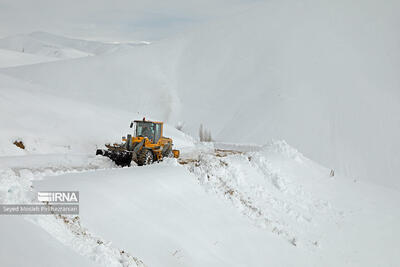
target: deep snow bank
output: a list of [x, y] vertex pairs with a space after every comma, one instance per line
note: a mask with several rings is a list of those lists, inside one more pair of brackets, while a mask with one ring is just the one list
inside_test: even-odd
[[[213, 196], [206, 193], [197, 183], [196, 178], [172, 160], [147, 167], [136, 167], [76, 174], [70, 174], [54, 177], [48, 177], [43, 180], [34, 182], [35, 190], [52, 190], [58, 188], [80, 190], [80, 214], [81, 224], [106, 240], [112, 241], [113, 245], [122, 248], [141, 259], [149, 266], [265, 266], [266, 261], [270, 264], [290, 266], [307, 265], [310, 256], [308, 251], [298, 250], [288, 242], [269, 232], [253, 226], [227, 203], [223, 203]], [[39, 225], [47, 230], [47, 224], [38, 220]], [[292, 257], [284, 257], [288, 253]]]
[[[132, 255], [142, 260], [148, 266], [265, 266], [266, 263], [277, 266], [374, 266], [379, 265], [394, 266], [398, 261], [397, 244], [400, 233], [397, 226], [400, 215], [396, 205], [399, 201], [399, 195], [395, 191], [338, 175], [330, 176], [330, 169], [325, 168], [308, 159], [285, 142], [279, 141], [249, 152], [217, 150], [208, 145], [189, 150], [180, 161], [183, 166], [172, 160], [146, 167], [116, 168], [105, 158], [92, 156], [88, 159], [82, 155], [32, 155], [12, 158], [2, 157], [0, 167], [0, 196], [2, 202], [14, 203], [35, 198], [35, 191], [52, 190], [80, 190], [80, 215], [77, 222], [72, 218], [56, 218], [45, 216], [29, 216], [29, 220], [45, 230], [53, 237], [76, 252], [106, 266], [117, 266], [134, 262], [123, 255]], [[32, 228], [33, 234], [40, 233], [40, 229]]]
[[399, 260], [396, 249], [400, 232], [395, 225], [400, 218], [400, 214], [396, 206], [399, 201], [399, 196], [396, 191], [358, 180], [352, 180], [337, 174], [332, 176], [329, 169], [323, 167], [310, 160], [282, 140], [268, 144], [257, 151], [243, 153], [227, 150], [219, 150], [215, 153], [205, 150], [191, 157], [182, 160], [191, 172], [195, 174], [199, 182], [210, 194], [215, 195], [229, 203], [258, 227], [286, 241], [298, 249], [313, 252], [308, 266], [373, 266], [380, 265], [395, 266]]

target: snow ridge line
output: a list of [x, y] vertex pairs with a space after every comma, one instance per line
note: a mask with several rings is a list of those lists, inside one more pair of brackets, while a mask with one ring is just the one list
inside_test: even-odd
[[288, 241], [292, 246], [304, 246], [313, 251], [320, 247], [323, 236], [315, 230], [315, 226], [324, 223], [325, 218], [329, 216], [329, 220], [338, 221], [342, 216], [328, 201], [314, 196], [310, 191], [305, 190], [299, 177], [288, 176], [268, 160], [269, 156], [274, 157], [274, 151], [282, 157], [281, 161], [290, 163], [292, 167], [308, 168], [308, 160], [287, 148], [283, 151], [276, 151], [275, 146], [269, 147], [273, 151], [265, 150], [258, 152], [245, 152], [226, 150], [205, 151], [189, 159], [181, 159], [179, 162], [195, 175], [207, 192], [211, 192], [227, 200], [244, 215], [254, 222], [256, 226], [267, 229]]
[[232, 184], [230, 180], [235, 174], [230, 170], [234, 168], [221, 158], [231, 155], [233, 153], [223, 154], [218, 152], [216, 155], [206, 154], [199, 154], [198, 158], [194, 159], [181, 161], [181, 164], [187, 165], [187, 169], [191, 172], [194, 173], [201, 185], [205, 187], [206, 191], [210, 191], [227, 199], [246, 216], [255, 222], [257, 226], [270, 229], [271, 232], [284, 237], [288, 242], [294, 246], [297, 246], [297, 237], [284, 229], [276, 222], [269, 218], [270, 217], [247, 196]]
[[[53, 216], [45, 216], [41, 215], [37, 216], [31, 215], [25, 217], [31, 222], [41, 227], [55, 238], [65, 245], [70, 247], [79, 254], [87, 257], [93, 261], [104, 266], [119, 267], [126, 267], [133, 266], [144, 267], [145, 265], [142, 261], [123, 250], [113, 247], [111, 242], [103, 240], [102, 238], [97, 236], [81, 225], [79, 216], [66, 216], [58, 214], [53, 214]], [[32, 184], [32, 180], [39, 179], [51, 175], [61, 175], [67, 173], [81, 172], [99, 170], [108, 168], [100, 168], [100, 166], [88, 166], [84, 167], [55, 167], [33, 168], [16, 168], [0, 169], [0, 200], [4, 203], [11, 203], [28, 204], [35, 203], [35, 192]]]

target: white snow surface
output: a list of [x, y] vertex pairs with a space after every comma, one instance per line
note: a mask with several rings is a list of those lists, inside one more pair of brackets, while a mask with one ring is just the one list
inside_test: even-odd
[[30, 222], [18, 216], [3, 216], [0, 221], [1, 234], [0, 245], [0, 251], [1, 265], [9, 267], [34, 266], [92, 266], [98, 266], [89, 259], [76, 254], [70, 247], [65, 246], [44, 230], [39, 228]]
[[[167, 121], [173, 125], [183, 121], [186, 131], [196, 136], [201, 122], [210, 130], [215, 139], [226, 142], [242, 142], [264, 144], [272, 139], [285, 139], [309, 157], [349, 177], [368, 180], [383, 185], [399, 189], [400, 143], [397, 137], [400, 133], [399, 111], [400, 94], [398, 36], [399, 17], [395, 11], [400, 9], [398, 1], [386, 1], [384, 6], [378, 0], [358, 1], [323, 1], [308, 0], [302, 1], [271, 1], [257, 4], [235, 15], [197, 27], [179, 35], [147, 45], [135, 47], [125, 46], [113, 52], [91, 57], [6, 69], [1, 72], [35, 84], [41, 85], [45, 91], [54, 95], [94, 104], [103, 108], [109, 107], [142, 114]], [[76, 49], [77, 45], [63, 40], [62, 45]]]
[[[5, 217], [1, 231], [23, 227], [33, 233], [23, 232], [13, 238], [14, 242], [23, 242], [25, 234], [34, 239], [39, 235], [47, 234], [37, 246], [28, 248], [32, 254], [39, 253], [57, 240], [70, 251], [74, 251], [78, 256], [64, 255], [66, 262], [77, 261], [73, 266], [88, 266], [82, 256], [101, 266], [262, 266], [269, 264], [276, 266], [394, 266], [399, 262], [397, 247], [400, 232], [396, 226], [400, 217], [397, 205], [400, 199], [396, 191], [337, 175], [331, 177], [329, 170], [308, 159], [283, 141], [278, 141], [249, 152], [215, 152], [212, 146], [199, 144], [184, 151], [180, 165], [175, 158], [147, 167], [118, 168], [109, 160], [100, 156], [79, 154], [33, 155], [0, 158], [0, 199], [2, 203], [35, 203], [36, 191], [61, 190], [78, 190], [80, 194], [80, 216], [16, 216], [12, 227], [8, 223], [11, 219]], [[18, 264], [13, 258], [17, 252], [4, 243], [2, 263]], [[32, 257], [29, 266], [41, 266], [43, 258]], [[53, 262], [51, 257], [46, 263]]]
[[0, 68], [18, 66], [20, 65], [35, 64], [42, 62], [54, 61], [56, 59], [49, 57], [41, 56], [30, 54], [14, 51], [3, 49], [0, 48]]
[[[75, 39], [43, 32], [16, 35], [0, 39], [0, 203], [35, 203], [37, 190], [79, 190], [81, 199], [79, 216], [0, 216], [0, 266], [9, 266], [267, 266], [399, 266], [398, 249], [400, 213], [399, 209], [400, 123], [399, 36], [398, 1], [386, 1], [384, 5], [375, 0], [359, 1], [273, 1], [259, 2], [233, 16], [203, 24], [177, 36], [152, 43], [108, 43]], [[165, 121], [164, 136], [173, 137], [175, 148], [182, 150], [180, 160], [171, 159], [146, 167], [119, 168], [109, 159], [94, 155], [95, 150], [107, 143], [118, 142], [128, 133], [130, 120], [143, 118]], [[212, 133], [215, 143], [198, 143], [196, 138], [200, 124]], [[23, 141], [25, 149], [16, 148], [13, 141]]]
[[148, 42], [110, 43], [107, 43], [96, 41], [85, 40], [70, 38], [45, 32], [38, 31], [28, 34], [21, 34], [7, 37], [0, 39], [0, 48], [19, 52], [38, 55], [52, 58], [63, 59], [69, 59], [90, 56], [108, 53], [117, 50], [121, 47], [128, 46], [144, 45]]

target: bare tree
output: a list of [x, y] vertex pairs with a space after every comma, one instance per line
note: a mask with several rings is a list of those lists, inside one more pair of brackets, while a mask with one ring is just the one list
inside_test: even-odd
[[199, 137], [200, 141], [205, 142], [211, 142], [212, 140], [211, 132], [204, 127], [203, 128], [203, 124], [200, 124], [199, 133]]
[[204, 133], [203, 126], [204, 125], [200, 124], [199, 131], [199, 137], [200, 141], [204, 141]]

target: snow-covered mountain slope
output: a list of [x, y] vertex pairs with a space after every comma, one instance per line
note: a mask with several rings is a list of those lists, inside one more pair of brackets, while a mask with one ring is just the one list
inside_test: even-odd
[[195, 132], [200, 121], [212, 130], [213, 136], [224, 141], [265, 143], [272, 139], [285, 139], [309, 157], [351, 177], [366, 179], [381, 184], [400, 187], [398, 176], [400, 161], [400, 144], [397, 137], [400, 133], [399, 115], [400, 111], [400, 80], [397, 71], [400, 66], [400, 54], [398, 50], [399, 37], [395, 32], [400, 22], [399, 17], [392, 11], [400, 9], [397, 1], [389, 1], [382, 5], [377, 1], [327, 2], [309, 1], [295, 2], [269, 1], [234, 18], [209, 25], [182, 37], [186, 42], [179, 59], [177, 74], [178, 94], [186, 106], [182, 106], [182, 118]]
[[[145, 167], [117, 168], [106, 158], [84, 155], [27, 155], [16, 160], [8, 157], [1, 157], [0, 196], [2, 203], [28, 203], [36, 200], [36, 191], [57, 190], [80, 190], [80, 211], [79, 218], [72, 216], [27, 216], [27, 220], [37, 225], [29, 227], [33, 237], [44, 231], [48, 232], [50, 238], [44, 240], [42, 245], [46, 246], [57, 240], [70, 249], [102, 266], [139, 266], [141, 261], [147, 266], [264, 266], [268, 264], [275, 266], [374, 266], [378, 265], [393, 266], [399, 261], [396, 244], [400, 234], [396, 226], [400, 217], [397, 207], [399, 196], [395, 191], [336, 175], [332, 177], [329, 170], [311, 161], [284, 142], [275, 142], [251, 152], [214, 151], [211, 146], [198, 146], [194, 149], [186, 150], [180, 164], [173, 160]], [[42, 260], [33, 258], [31, 266], [37, 266]], [[23, 222], [23, 217], [17, 217], [17, 225]], [[16, 242], [22, 240], [23, 236], [15, 236]], [[4, 252], [8, 254], [10, 247], [4, 246]], [[76, 266], [88, 266], [78, 262]]]
[[[107, 143], [120, 142], [122, 136], [130, 133], [129, 124], [133, 119], [142, 118], [142, 115], [132, 111], [128, 112], [117, 107], [113, 108], [107, 105], [97, 106], [83, 98], [79, 101], [53, 95], [42, 87], [8, 77], [0, 74], [0, 107], [2, 130], [0, 134], [0, 156], [21, 155], [33, 153], [58, 153], [75, 152], [94, 153], [96, 146], [101, 146]], [[169, 125], [165, 125], [165, 135], [173, 137], [176, 147], [192, 146], [192, 138], [186, 135]], [[12, 144], [17, 140], [22, 140], [26, 147], [25, 151], [20, 149]], [[163, 106], [158, 106], [161, 111]]]
[[[398, 249], [400, 213], [398, 207], [400, 182], [397, 178], [400, 164], [400, 133], [399, 56], [398, 47], [399, 3], [387, 0], [384, 5], [376, 0], [358, 1], [273, 1], [257, 2], [241, 13], [202, 25], [178, 36], [147, 45], [113, 44], [72, 39], [41, 32], [4, 38], [0, 43], [0, 203], [30, 203], [36, 199], [36, 190], [80, 190], [80, 216], [22, 216], [0, 221], [0, 236], [8, 237], [22, 228], [32, 233], [16, 234], [9, 246], [1, 239], [0, 265], [22, 263], [14, 258], [23, 249], [28, 250], [29, 266], [53, 265], [55, 258], [35, 257], [47, 249], [66, 264], [87, 267], [86, 261], [103, 266], [144, 266], [187, 266], [397, 266], [399, 262]], [[94, 155], [96, 147], [108, 142], [117, 142], [129, 131], [129, 121], [143, 117], [165, 121], [165, 135], [174, 139], [175, 147], [181, 150], [180, 161], [170, 160], [147, 167], [117, 168], [109, 159]], [[220, 143], [199, 144], [194, 141], [201, 122]], [[42, 240], [41, 245], [16, 247], [27, 240], [24, 235], [29, 235], [28, 240]], [[283, 141], [270, 142], [271, 139], [285, 140], [301, 151], [304, 155]], [[15, 147], [14, 141], [22, 141], [26, 149]], [[184, 132], [174, 128], [182, 124]]]
[[[132, 48], [126, 47], [114, 53], [103, 55], [72, 60], [54, 62], [54, 65], [38, 64], [32, 67], [11, 68], [0, 70], [6, 74], [39, 85], [43, 88], [44, 92], [63, 98], [85, 102], [105, 109], [110, 108], [115, 108], [135, 114], [144, 114], [162, 120], [172, 122], [176, 121], [175, 117], [179, 115], [180, 100], [174, 85], [166, 82], [169, 78], [168, 74], [164, 73], [163, 66], [157, 64], [157, 57], [162, 57], [162, 51], [155, 54], [153, 50], [147, 49], [148, 45]], [[143, 72], [144, 65], [149, 58], [150, 54], [154, 64], [144, 67], [149, 71]]]
[[33, 36], [27, 35], [17, 35], [0, 39], [0, 46], [2, 49], [6, 49], [26, 53], [33, 54], [41, 56], [51, 57], [64, 59], [67, 58], [76, 58], [83, 57], [91, 55], [90, 54], [71, 48], [63, 46], [37, 39]]
[[147, 42], [133, 42], [124, 44], [116, 43], [107, 43], [96, 41], [92, 41], [69, 38], [45, 32], [32, 32], [34, 33], [11, 36], [0, 39], [0, 48], [21, 52], [39, 55], [43, 56], [59, 58], [63, 59], [84, 57], [91, 55], [96, 55], [106, 53], [117, 49], [124, 46], [134, 46], [147, 44]]
[[4, 49], [0, 49], [0, 68], [11, 67], [22, 65], [36, 64], [38, 63], [52, 61], [57, 60], [51, 57], [39, 56], [25, 53], [8, 50]]
[[156, 117], [174, 124], [178, 121], [183, 121], [187, 132], [196, 135], [201, 122], [211, 131], [212, 136], [218, 140], [264, 144], [272, 139], [285, 139], [311, 158], [350, 177], [366, 179], [384, 185], [400, 188], [397, 176], [400, 164], [400, 144], [397, 137], [400, 133], [400, 126], [398, 118], [400, 97], [398, 88], [400, 83], [397, 73], [400, 60], [396, 45], [399, 41], [397, 33], [398, 17], [392, 10], [399, 10], [398, 1], [388, 1], [384, 6], [375, 0], [350, 2], [345, 5], [343, 1], [323, 2], [308, 0], [301, 3], [274, 1], [260, 3], [236, 16], [201, 26], [177, 37], [142, 47], [124, 48], [115, 53], [71, 61], [41, 64], [34, 67], [22, 67], [2, 70], [9, 75], [42, 85], [53, 94], [76, 99], [82, 98], [96, 105], [115, 107]]
[[145, 45], [149, 42], [141, 41], [125, 43], [107, 43], [98, 41], [94, 41], [78, 39], [70, 38], [66, 37], [45, 32], [33, 32], [28, 36], [47, 43], [58, 45], [63, 47], [67, 47], [90, 54], [95, 55], [103, 54], [114, 50], [124, 45], [128, 46]]

